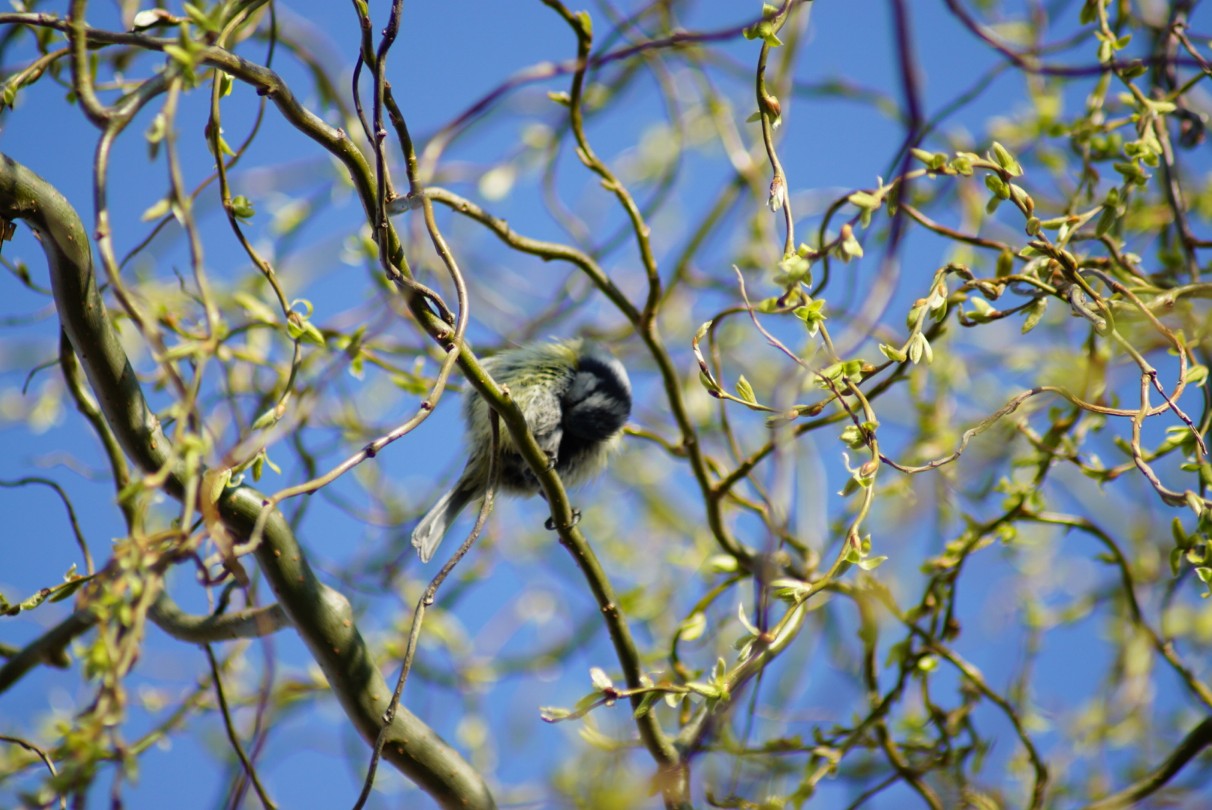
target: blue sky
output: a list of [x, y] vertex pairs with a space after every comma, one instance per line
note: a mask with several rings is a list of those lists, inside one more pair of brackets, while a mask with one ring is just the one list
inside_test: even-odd
[[[574, 44], [566, 26], [539, 3], [466, 3], [408, 2], [399, 41], [391, 52], [389, 78], [420, 144], [505, 79], [536, 63], [569, 59]], [[363, 213], [324, 154], [269, 109], [260, 139], [233, 177], [266, 214], [306, 199], [321, 214], [293, 235], [265, 243], [294, 293], [314, 303], [317, 322], [340, 322], [373, 295], [368, 271], [345, 260]], [[48, 370], [35, 375], [24, 398], [15, 393], [29, 368], [53, 358], [58, 327], [45, 299], [0, 274], [0, 447], [0, 480], [38, 472], [63, 484], [74, 500], [97, 558], [123, 530], [108, 487], [90, 473], [103, 467], [97, 444], [65, 405], [32, 430], [11, 416], [56, 390]], [[450, 693], [424, 677], [412, 684], [405, 703], [454, 741], [476, 736], [481, 721], [500, 737], [489, 770], [495, 784], [511, 787], [533, 777], [578, 742], [574, 724], [542, 725], [538, 705], [570, 705], [589, 689], [588, 667], [612, 665], [600, 626], [565, 667], [505, 680], [450, 710]], [[448, 604], [470, 651], [459, 663], [523, 654], [537, 641], [570, 632], [593, 610], [575, 569], [560, 548], [514, 550], [505, 536], [488, 553], [483, 577]], [[902, 131], [868, 106], [807, 92], [782, 99], [785, 116], [780, 152], [806, 235], [826, 201], [888, 174]], [[332, 700], [285, 711], [263, 757], [272, 793], [283, 807], [347, 806], [356, 794], [366, 756]], [[347, 575], [359, 561], [389, 559], [405, 545], [406, 527], [358, 520], [366, 494], [352, 478], [310, 505], [303, 538], [317, 568], [364, 610], [362, 627], [376, 644], [403, 633], [386, 621], [405, 601], [366, 577], [351, 582]], [[984, 555], [975, 559], [970, 600], [973, 642], [963, 652], [989, 675], [1021, 655], [1022, 632], [1012, 608], [1023, 565], [1052, 566], [1051, 597], [1063, 604], [1067, 583], [1104, 577], [1089, 539], [1041, 534], [1036, 556]], [[56, 185], [91, 223], [91, 168], [97, 133], [64, 100], [64, 88], [46, 81], [24, 92], [18, 108], [0, 118], [0, 148]], [[888, 2], [817, 0], [794, 76], [805, 84], [836, 76], [899, 98]], [[56, 580], [78, 559], [60, 504], [47, 489], [0, 490], [6, 532], [0, 544], [0, 589], [11, 601]], [[164, 749], [147, 754], [128, 806], [154, 807], [170, 794], [181, 808], [220, 807], [228, 775], [221, 726], [210, 716], [195, 720]], [[927, 116], [951, 102], [1000, 60], [952, 20], [941, 0], [910, 3]], [[475, 199], [485, 191], [476, 181], [515, 152], [534, 121], [550, 121], [545, 93], [567, 89], [565, 77], [520, 88], [506, 102], [510, 112], [479, 123], [443, 156], [450, 187]], [[461, 459], [455, 410], [447, 407], [375, 465], [418, 513], [456, 472]], [[508, 343], [513, 305], [530, 284], [550, 284], [547, 266], [506, 254], [474, 227], [443, 218], [465, 270], [499, 261], [518, 287], [475, 293], [480, 313], [470, 335], [480, 346]], [[1094, 693], [1107, 664], [1096, 619], [1047, 636], [1038, 683], [1041, 714], [1065, 717], [1075, 681]], [[117, 148], [111, 198], [119, 256], [148, 234], [138, 216], [166, 193], [163, 163], [149, 166], [142, 137], [153, 111], [143, 113]], [[281, 21], [339, 76], [345, 94], [359, 28], [347, 4], [318, 2], [282, 4]], [[660, 212], [656, 242], [662, 267], [680, 251], [702, 200], [710, 199], [730, 170], [717, 149], [688, 153], [672, 209]], [[663, 115], [651, 83], [640, 82], [610, 118], [592, 120], [589, 134], [599, 154], [616, 166], [642, 157], [635, 146]], [[838, 510], [845, 473], [833, 437], [807, 448], [799, 469], [801, 525], [818, 536]], [[133, 683], [150, 704], [160, 695], [179, 697], [205, 669], [204, 655], [153, 630]], [[77, 671], [42, 670], [5, 695], [1, 715], [20, 727], [87, 698]], [[1027, 106], [1023, 77], [1007, 71], [947, 122], [948, 133], [969, 132], [974, 146], [984, 143], [989, 119]], [[520, 232], [539, 238], [568, 239], [545, 209], [533, 173], [491, 207]], [[597, 234], [611, 232], [624, 220], [568, 155], [557, 184]], [[816, 666], [792, 702], [810, 720], [831, 718], [832, 699], [859, 690], [842, 669]], [[912, 300], [941, 261], [939, 241], [915, 236], [908, 244], [895, 300]], [[309, 658], [292, 632], [247, 653], [254, 669], [271, 653], [280, 678], [309, 678]], [[701, 3], [681, 21], [690, 30], [723, 29], [757, 15], [760, 3]], [[20, 645], [63, 616], [68, 607], [55, 604], [0, 624], [0, 641]], [[754, 139], [750, 78], [741, 73], [719, 81], [745, 139]], [[665, 429], [659, 393], [640, 358], [636, 369], [638, 423]], [[207, 242], [207, 266], [219, 278], [247, 273], [247, 262], [228, 237]], [[228, 136], [247, 131], [258, 102], [251, 90], [239, 87], [224, 109]], [[693, 367], [687, 336], [719, 303], [706, 300], [667, 332], [680, 360]], [[179, 130], [196, 148], [206, 119], [206, 92], [198, 92], [183, 105]], [[914, 551], [939, 547], [941, 526], [881, 526]], [[188, 268], [185, 240], [170, 230], [149, 252], [161, 267]], [[732, 220], [703, 254], [721, 267], [731, 265], [743, 229]], [[632, 245], [625, 243], [602, 258], [624, 287], [640, 282]], [[38, 247], [24, 229], [3, 255], [24, 258], [39, 284], [46, 281]], [[416, 791], [400, 793], [400, 777], [381, 771], [387, 795], [376, 806], [429, 806]], [[312, 102], [306, 72], [282, 50], [275, 65], [305, 103]], [[1107, 514], [1132, 526], [1134, 500], [1153, 496], [1124, 482]], [[624, 482], [612, 479], [593, 491], [593, 504], [636, 505]], [[992, 768], [1005, 767], [1013, 748], [1003, 717], [981, 714], [1003, 743], [991, 754]], [[777, 666], [808, 669], [825, 643], [807, 638]], [[206, 608], [184, 569], [172, 578], [173, 593], [190, 609]], [[741, 68], [751, 71], [758, 45], [739, 39], [721, 50]], [[217, 233], [225, 229], [212, 198], [199, 201], [199, 218]], [[581, 321], [608, 331], [622, 322], [607, 311], [589, 309]], [[96, 4], [88, 19], [99, 28], [118, 24], [111, 6]], [[1078, 479], [1067, 497], [1089, 507], [1100, 497]], [[506, 503], [502, 513], [535, 519], [543, 505]], [[850, 270], [856, 289], [875, 277], [875, 259]], [[437, 268], [416, 239], [413, 258], [424, 279]], [[398, 415], [358, 400], [367, 417], [388, 426]], [[644, 571], [610, 570], [620, 583], [643, 587]], [[603, 726], [624, 733], [626, 711], [602, 716]], [[1055, 40], [1076, 20], [1075, 3], [1056, 22]], [[161, 715], [156, 709], [135, 711], [134, 727], [145, 727]], [[905, 795], [892, 791], [871, 806], [896, 808]], [[1079, 105], [1090, 84], [1078, 81], [1065, 102]], [[335, 459], [356, 449], [334, 438], [328, 450]], [[936, 497], [931, 481], [914, 481], [919, 498]], [[260, 61], [265, 46], [245, 43], [240, 53]], [[195, 154], [190, 186], [210, 168]], [[1202, 10], [1191, 27], [1212, 29], [1212, 13]], [[1002, 16], [1013, 20], [1027, 3], [1007, 3]], [[105, 777], [89, 806], [106, 806]], [[907, 552], [896, 563], [912, 571], [919, 557]], [[594, 6], [598, 37], [611, 28]], [[371, 12], [381, 23], [388, 4], [374, 1]], [[440, 671], [444, 660], [433, 655], [421, 665]], [[1162, 695], [1174, 687], [1163, 675], [1156, 686]], [[1090, 53], [1057, 57], [1089, 64]], [[352, 380], [333, 382], [360, 397]], [[627, 460], [648, 459], [629, 444]], [[586, 512], [590, 531], [604, 518]], [[765, 199], [743, 205], [744, 218]], [[131, 273], [153, 272], [135, 261]]]

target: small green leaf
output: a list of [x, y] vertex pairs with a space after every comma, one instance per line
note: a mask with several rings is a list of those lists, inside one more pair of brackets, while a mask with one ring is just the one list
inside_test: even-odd
[[573, 716], [573, 711], [558, 707], [540, 707], [539, 713], [542, 720], [549, 723], [553, 723], [568, 719]]
[[967, 157], [958, 156], [950, 162], [951, 168], [958, 174], [962, 176], [971, 176], [974, 172], [974, 167], [971, 159]]
[[989, 190], [993, 193], [998, 200], [1006, 200], [1010, 198], [1011, 194], [1009, 184], [1002, 180], [998, 175], [990, 173], [985, 175], [984, 181]]
[[1026, 334], [1036, 327], [1042, 318], [1047, 308], [1048, 300], [1045, 296], [1040, 296], [1026, 309], [1027, 315], [1021, 329], [1021, 334]]
[[881, 342], [879, 349], [882, 354], [890, 360], [897, 362], [904, 362], [909, 358], [903, 350]]
[[252, 424], [252, 429], [258, 430], [273, 426], [280, 418], [276, 407], [271, 408], [260, 415]]
[[251, 316], [258, 321], [268, 324], [277, 323], [278, 319], [274, 311], [253, 295], [245, 291], [236, 291], [232, 296], [233, 300], [243, 308]]
[[586, 36], [592, 36], [593, 28], [593, 24], [591, 16], [588, 11], [581, 11], [574, 14]]
[[160, 200], [145, 210], [141, 216], [142, 221], [147, 222], [160, 219], [166, 215], [171, 211], [171, 202], [166, 198]]
[[707, 620], [705, 614], [701, 611], [695, 611], [682, 621], [679, 626], [677, 636], [684, 641], [692, 641], [701, 637], [707, 626]]
[[175, 45], [170, 44], [164, 46], [164, 52], [171, 57], [176, 62], [185, 67], [192, 69], [195, 62], [187, 50]]
[[758, 313], [768, 314], [778, 312], [781, 307], [778, 297], [770, 297], [759, 302], [754, 308]]
[[590, 672], [591, 683], [600, 691], [612, 690], [614, 686], [612, 681], [602, 668], [596, 667], [591, 667]]
[[209, 13], [192, 3], [184, 3], [184, 10], [192, 23], [202, 30], [208, 33], [219, 33], [220, 29], [223, 7], [222, 3], [216, 3]]
[[780, 275], [776, 277], [775, 282], [781, 286], [787, 287], [797, 283], [811, 284], [811, 277], [810, 272], [811, 262], [797, 253], [790, 253], [779, 262]]
[[242, 221], [247, 221], [253, 218], [255, 214], [255, 209], [251, 201], [246, 197], [241, 194], [231, 199], [230, 208], [233, 216]]
[[1170, 551], [1169, 558], [1170, 568], [1173, 576], [1177, 577], [1181, 571], [1182, 563], [1184, 554], [1182, 548], [1175, 548]]
[[992, 159], [1010, 176], [1017, 177], [1023, 175], [1023, 170], [1021, 166], [1010, 152], [1003, 145], [998, 142], [994, 141], [992, 145]]
[[915, 332], [910, 338], [907, 347], [907, 353], [910, 361], [916, 365], [921, 363], [924, 360], [926, 364], [930, 364], [933, 359], [933, 352], [929, 342], [923, 333], [919, 332]]
[[749, 404], [756, 405], [757, 401], [752, 386], [743, 374], [738, 379], [736, 387], [738, 395], [743, 401]]
[[1001, 252], [997, 260], [995, 275], [998, 278], [1003, 278], [1012, 274], [1014, 267], [1014, 253], [1007, 249]]
[[325, 346], [326, 342], [322, 333], [316, 326], [309, 321], [302, 323], [302, 336], [319, 346]]
[[823, 311], [826, 299], [816, 299], [794, 309], [793, 314], [805, 324], [811, 336], [816, 336], [819, 331], [821, 325], [827, 318]]
[[862, 246], [854, 235], [853, 230], [849, 224], [841, 226], [841, 240], [838, 250], [841, 258], [846, 262], [856, 258], [862, 258], [864, 254]]
[[59, 602], [71, 597], [74, 594], [85, 584], [89, 581], [90, 577], [77, 577], [59, 586], [49, 600], [51, 602]]
[[882, 206], [882, 200], [867, 192], [863, 191], [857, 191], [848, 196], [848, 201], [861, 209], [874, 209]]
[[857, 563], [860, 568], [867, 571], [873, 570], [877, 568], [889, 558], [885, 554], [885, 556], [866, 557]]

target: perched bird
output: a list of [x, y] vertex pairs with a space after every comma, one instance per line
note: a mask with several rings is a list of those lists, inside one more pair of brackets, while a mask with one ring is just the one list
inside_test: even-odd
[[[509, 388], [510, 396], [523, 413], [530, 430], [565, 484], [577, 484], [602, 470], [611, 450], [616, 446], [631, 409], [631, 390], [628, 375], [619, 360], [600, 346], [576, 339], [567, 341], [534, 344], [501, 352], [483, 362], [484, 369], [501, 385]], [[412, 543], [423, 562], [428, 561], [455, 518], [467, 505], [482, 498], [487, 490], [491, 441], [490, 407], [474, 390], [468, 394], [464, 407], [469, 458], [456, 484], [437, 501], [412, 532]], [[501, 430], [498, 449], [499, 490], [524, 495], [541, 494], [536, 477], [518, 451], [507, 431]]]

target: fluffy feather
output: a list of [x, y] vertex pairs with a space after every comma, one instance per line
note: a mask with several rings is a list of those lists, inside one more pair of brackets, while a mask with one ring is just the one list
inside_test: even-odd
[[[498, 383], [509, 387], [510, 395], [521, 410], [532, 433], [566, 484], [577, 484], [600, 472], [618, 441], [631, 409], [631, 386], [625, 370], [617, 358], [599, 346], [578, 340], [537, 344], [502, 352], [484, 362], [484, 368]], [[491, 446], [490, 408], [484, 399], [472, 391], [463, 405], [470, 447], [468, 461], [457, 483], [435, 503], [413, 531], [412, 542], [423, 562], [428, 561], [459, 513], [470, 504], [483, 498], [487, 485], [488, 456]], [[506, 431], [502, 431], [499, 444], [499, 489], [522, 496], [540, 493], [538, 482]]]

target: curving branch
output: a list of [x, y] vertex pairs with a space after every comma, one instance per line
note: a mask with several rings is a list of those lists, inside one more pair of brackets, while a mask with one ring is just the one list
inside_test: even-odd
[[[0, 217], [25, 221], [40, 238], [49, 266], [55, 300], [65, 333], [79, 357], [107, 422], [127, 455], [146, 473], [160, 472], [175, 457], [155, 415], [151, 412], [97, 288], [88, 236], [76, 211], [62, 195], [39, 176], [6, 155], [0, 153]], [[306, 643], [350, 720], [367, 740], [375, 740], [391, 693], [357, 627], [347, 597], [317, 580], [285, 517], [275, 509], [264, 522], [263, 539], [255, 554], [285, 613]], [[386, 735], [385, 758], [445, 807], [493, 808], [496, 804], [482, 778], [460, 755], [419, 719], [401, 708]], [[244, 539], [251, 534], [267, 498], [249, 487], [228, 490], [218, 504], [222, 520], [232, 533]], [[164, 486], [174, 497], [184, 494], [182, 469], [168, 469]]]
[[229, 614], [209, 615], [197, 615], [185, 613], [167, 594], [161, 593], [149, 611], [149, 618], [162, 630], [176, 639], [198, 644], [266, 636], [290, 626], [290, 620], [281, 606], [277, 604], [246, 609]]
[[77, 610], [50, 630], [9, 658], [0, 668], [0, 695], [23, 677], [27, 672], [44, 663], [57, 668], [66, 668], [69, 662], [66, 650], [71, 641], [86, 632], [96, 623], [92, 613], [86, 610]]
[[1131, 807], [1160, 790], [1168, 782], [1188, 763], [1212, 743], [1212, 718], [1206, 718], [1191, 731], [1159, 766], [1141, 779], [1118, 792], [1086, 805], [1084, 810], [1121, 810]]

